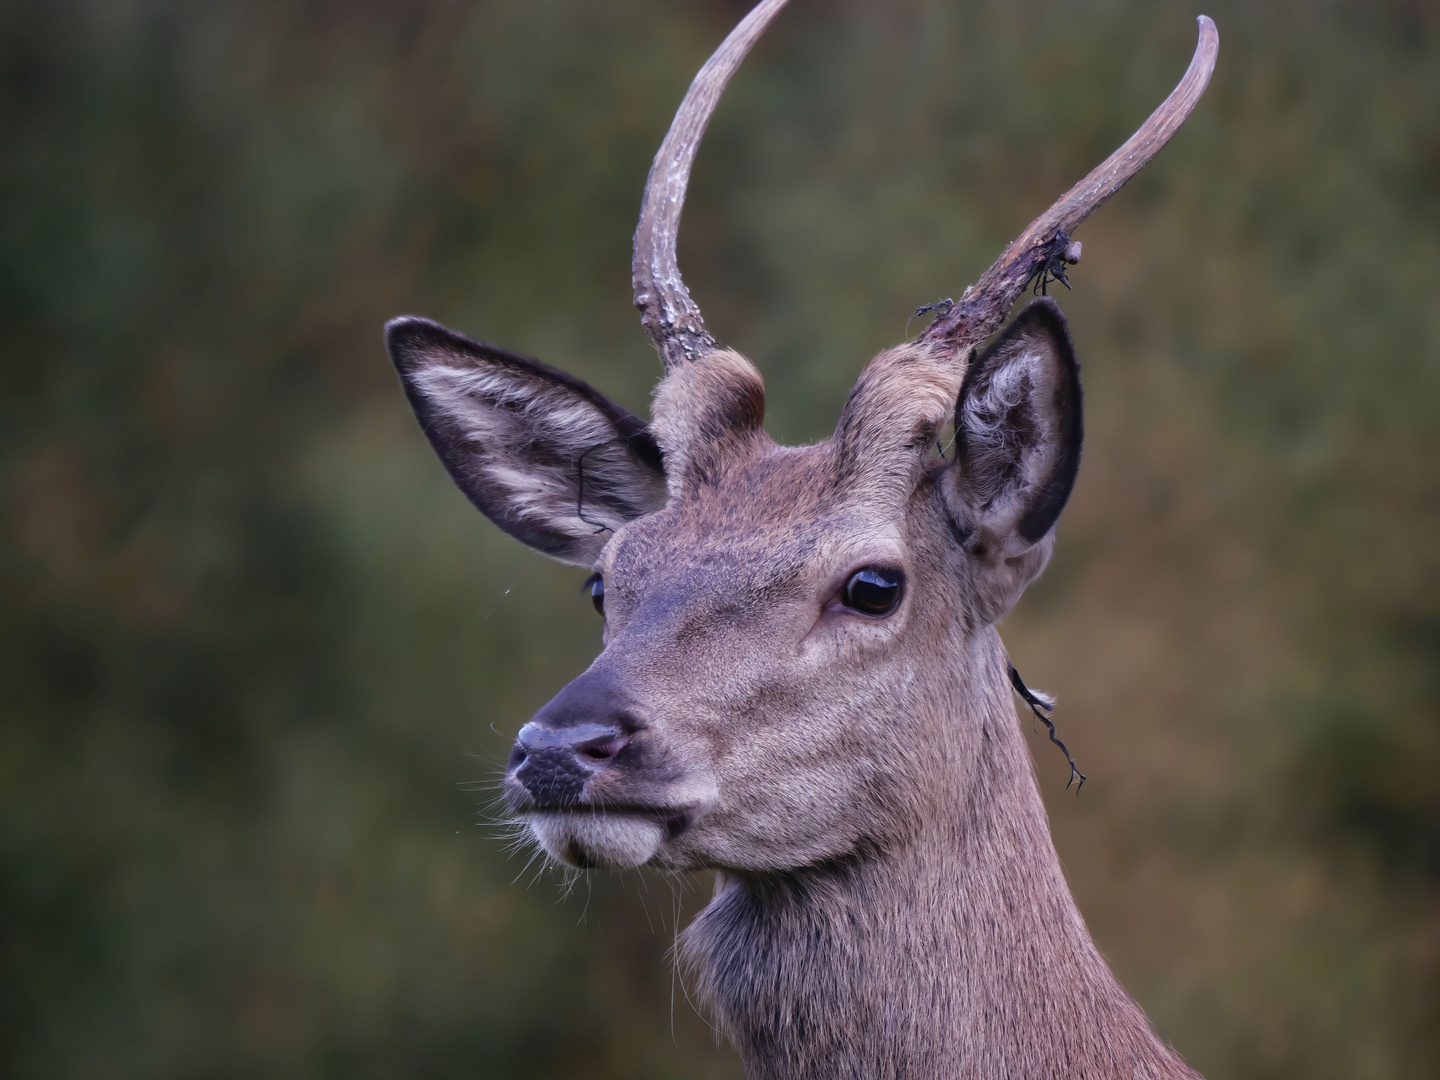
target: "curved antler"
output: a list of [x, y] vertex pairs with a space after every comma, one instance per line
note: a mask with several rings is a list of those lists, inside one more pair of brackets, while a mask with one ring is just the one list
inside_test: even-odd
[[947, 341], [958, 351], [991, 335], [1000, 325], [1018, 296], [1036, 275], [1078, 260], [1078, 251], [1067, 251], [1073, 231], [1149, 162], [1181, 127], [1208, 85], [1218, 52], [1218, 29], [1209, 17], [1200, 15], [1198, 45], [1183, 79], [1147, 121], [1113, 154], [1031, 223], [958, 303], [931, 324], [917, 339], [924, 342]]
[[700, 311], [683, 283], [676, 257], [677, 231], [691, 168], [700, 143], [722, 93], [747, 53], [788, 0], [762, 0], [732, 31], [695, 77], [655, 158], [647, 180], [635, 237], [632, 270], [635, 306], [640, 310], [642, 324], [656, 345], [666, 371], [715, 349], [715, 339], [706, 331]]

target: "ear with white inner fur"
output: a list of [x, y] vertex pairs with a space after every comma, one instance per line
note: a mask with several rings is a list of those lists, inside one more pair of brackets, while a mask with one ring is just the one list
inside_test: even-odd
[[386, 324], [386, 346], [421, 426], [456, 484], [501, 529], [532, 547], [563, 562], [590, 566], [612, 532], [627, 522], [662, 507], [667, 497], [662, 453], [644, 422], [583, 382], [536, 361], [470, 339], [429, 320], [407, 317]]
[[1004, 614], [1049, 560], [1055, 522], [1069, 497], [1077, 475], [1083, 434], [1082, 399], [1079, 370], [1064, 317], [1055, 301], [1045, 298], [1029, 304], [968, 367], [957, 401], [955, 417], [955, 458], [943, 488], [946, 509], [975, 567], [981, 616], [990, 622]]

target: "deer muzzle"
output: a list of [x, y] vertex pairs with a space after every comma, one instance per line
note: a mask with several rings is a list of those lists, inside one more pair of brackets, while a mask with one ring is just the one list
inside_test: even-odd
[[504, 789], [511, 810], [525, 822], [540, 845], [557, 860], [578, 867], [634, 867], [652, 859], [664, 844], [679, 837], [705, 812], [707, 800], [697, 799], [661, 747], [662, 736], [645, 720], [613, 679], [592, 669], [570, 684], [521, 728], [507, 766]]

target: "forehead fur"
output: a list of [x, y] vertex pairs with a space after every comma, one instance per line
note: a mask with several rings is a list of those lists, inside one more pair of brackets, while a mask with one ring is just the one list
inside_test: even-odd
[[634, 569], [636, 563], [678, 566], [697, 558], [708, 562], [721, 557], [756, 564], [804, 560], [826, 530], [824, 524], [844, 503], [835, 483], [834, 446], [829, 441], [809, 447], [782, 447], [771, 444], [761, 452], [729, 461], [714, 482], [689, 489], [684, 499], [672, 499], [663, 510], [630, 523], [620, 535], [612, 555], [616, 565]]
[[690, 488], [683, 499], [671, 499], [663, 511], [638, 520], [626, 529], [627, 533], [641, 531], [651, 535], [661, 528], [679, 544], [709, 538], [753, 536], [779, 524], [814, 520], [827, 515], [839, 505], [833, 443], [829, 440], [809, 447], [784, 447], [769, 443], [754, 452], [728, 460], [711, 483]]
[[806, 447], [767, 446], [763, 451], [729, 463], [715, 484], [695, 488], [660, 511], [630, 523], [617, 537], [604, 568], [626, 577], [626, 586], [643, 590], [654, 579], [716, 575], [716, 580], [747, 583], [747, 587], [779, 588], [835, 561], [863, 555], [898, 554], [911, 540], [906, 499], [888, 496], [877, 505], [870, 490], [859, 489], [842, 473], [838, 444], [832, 439]]
[[815, 500], [846, 499], [876, 507], [900, 508], [909, 498], [929, 456], [929, 446], [953, 412], [968, 357], [958, 360], [945, 348], [909, 342], [879, 354], [866, 367], [849, 396], [833, 438], [802, 453], [776, 447], [763, 432], [764, 388], [760, 373], [741, 354], [722, 349], [671, 371], [655, 390], [651, 430], [664, 453], [667, 479], [672, 502], [702, 501], [708, 522], [755, 526], [770, 520], [792, 518]]

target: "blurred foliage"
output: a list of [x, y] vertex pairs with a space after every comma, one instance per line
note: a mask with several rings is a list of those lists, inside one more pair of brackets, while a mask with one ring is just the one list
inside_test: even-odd
[[[5, 1076], [256, 1076], [737, 1077], [664, 962], [674, 925], [703, 901], [708, 882], [597, 875], [564, 891], [505, 851], [484, 811], [510, 736], [598, 647], [577, 571], [548, 564], [499, 535], [453, 490], [408, 416], [378, 341], [383, 318], [415, 311], [569, 368], [639, 409], [658, 370], [629, 304], [629, 236], [648, 162], [691, 75], [747, 4], [618, 0], [177, 3], [154, 0], [31, 1], [0, 6], [0, 1065]], [[1062, 798], [1063, 768], [1041, 740], [1034, 746], [1061, 853], [1102, 950], [1180, 1052], [1211, 1077], [1431, 1077], [1440, 1069], [1440, 487], [1440, 14], [1423, 0], [1221, 0], [1221, 62], [1209, 94], [1172, 147], [1081, 231], [1087, 254], [1064, 301], [1087, 366], [1088, 454], [1052, 568], [1010, 620], [1006, 637], [1027, 680], [1061, 694], [1060, 725], [1091, 777], [1080, 800]], [[1165, 0], [796, 1], [734, 83], [700, 156], [680, 247], [689, 282], [718, 335], [753, 355], [771, 383], [771, 432], [791, 442], [823, 436], [867, 355], [905, 336], [908, 311], [973, 279], [1028, 219], [1128, 135], [1178, 78], [1193, 44], [1192, 7]]]

